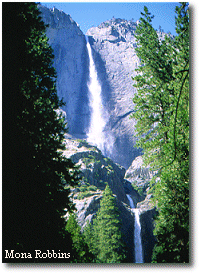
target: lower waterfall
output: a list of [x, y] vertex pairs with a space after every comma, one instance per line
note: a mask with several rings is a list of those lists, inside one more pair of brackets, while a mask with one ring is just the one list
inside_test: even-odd
[[135, 254], [135, 263], [143, 263], [143, 254], [142, 249], [141, 232], [141, 227], [139, 213], [139, 209], [135, 208], [134, 202], [133, 201], [130, 195], [126, 194], [128, 195], [126, 195], [129, 201], [130, 205], [131, 208], [135, 216], [134, 229], [134, 236]]

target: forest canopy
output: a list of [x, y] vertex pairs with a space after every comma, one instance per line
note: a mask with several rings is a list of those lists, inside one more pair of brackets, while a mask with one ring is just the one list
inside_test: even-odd
[[154, 250], [153, 262], [158, 263], [166, 262], [168, 263], [177, 262], [181, 263], [189, 261], [189, 10], [187, 2], [183, 2], [179, 7], [176, 7], [176, 30], [177, 36], [173, 39], [168, 36], [161, 42], [152, 24], [153, 17], [146, 6], [141, 14], [140, 22], [136, 30], [137, 47], [136, 51], [138, 56], [141, 60], [141, 65], [137, 70], [137, 75], [133, 78], [137, 93], [134, 97], [135, 109], [133, 116], [137, 122], [136, 127], [138, 139], [137, 143], [137, 147], [142, 148], [144, 160], [146, 165], [150, 164], [153, 169], [158, 172], [157, 177], [153, 179], [151, 184], [153, 196], [153, 201], [158, 211], [158, 215], [155, 222], [155, 229], [154, 234], [156, 235], [157, 243]]

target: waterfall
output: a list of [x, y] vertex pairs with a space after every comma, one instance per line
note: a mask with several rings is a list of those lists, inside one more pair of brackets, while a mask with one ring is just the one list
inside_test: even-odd
[[105, 120], [103, 116], [103, 108], [101, 94], [101, 86], [99, 82], [97, 77], [97, 73], [92, 55], [92, 52], [90, 44], [87, 35], [86, 37], [87, 43], [87, 47], [89, 58], [89, 64], [90, 80], [88, 84], [89, 94], [89, 101], [91, 109], [91, 119], [89, 131], [87, 135], [87, 141], [92, 144], [97, 146], [103, 153], [104, 147], [104, 135], [103, 130], [106, 124]]
[[126, 194], [128, 195], [126, 195], [128, 199], [133, 212], [135, 216], [134, 229], [134, 236], [135, 254], [135, 263], [143, 263], [142, 243], [141, 238], [141, 227], [139, 213], [139, 209], [135, 208], [134, 203], [130, 195]]
[[97, 72], [95, 66], [94, 60], [93, 59], [91, 47], [87, 35], [86, 37], [87, 45], [86, 43], [89, 59], [89, 75], [90, 77], [88, 85], [89, 95], [89, 102], [91, 110], [91, 117], [90, 126], [89, 130], [87, 134], [87, 141], [93, 145], [95, 145], [101, 150], [104, 155], [110, 155], [113, 143], [111, 135], [105, 135], [104, 130], [106, 124], [108, 120], [108, 115], [105, 110], [102, 103], [102, 94], [101, 86], [98, 80]]
[[134, 203], [131, 197], [129, 196], [131, 195], [126, 194], [128, 195], [126, 195], [129, 201], [130, 205], [130, 207], [134, 209], [135, 207]]
[[141, 238], [141, 228], [139, 216], [139, 209], [135, 209], [137, 208], [133, 209], [133, 210], [135, 217], [134, 232], [134, 236], [135, 252], [135, 263], [143, 263], [142, 245]]

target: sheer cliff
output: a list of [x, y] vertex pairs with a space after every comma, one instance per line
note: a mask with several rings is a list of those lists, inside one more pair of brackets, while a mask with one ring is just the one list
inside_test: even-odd
[[134, 111], [134, 106], [132, 99], [136, 91], [133, 85], [132, 76], [136, 74], [135, 69], [139, 66], [140, 61], [135, 52], [136, 45], [135, 36], [134, 36], [137, 24], [138, 23], [121, 19], [116, 19], [114, 18], [101, 24], [97, 27], [92, 28], [88, 30], [87, 34], [89, 37], [92, 45], [94, 58], [98, 73], [98, 76], [102, 86], [102, 90], [104, 105], [109, 114], [109, 121], [106, 126], [106, 130], [107, 134], [112, 133], [114, 140], [114, 145], [110, 155], [113, 160], [121, 164], [125, 167], [129, 166], [134, 158], [139, 155], [139, 151], [134, 148], [135, 142], [136, 141], [134, 128], [136, 122], [130, 118], [130, 114]]
[[42, 19], [48, 26], [46, 35], [49, 39], [49, 43], [52, 47], [55, 58], [54, 59], [54, 65], [57, 75], [57, 90], [59, 98], [63, 98], [63, 101], [67, 104], [62, 108], [66, 113], [69, 130], [69, 132], [73, 135], [85, 137], [86, 132], [89, 124], [89, 116], [90, 116], [88, 104], [88, 90], [87, 86], [88, 78], [88, 55], [87, 53], [85, 36], [80, 29], [76, 22], [71, 17], [71, 16], [55, 8], [53, 9], [49, 9], [39, 4], [39, 9], [41, 12]]
[[[128, 169], [133, 159], [139, 155], [139, 151], [134, 147], [135, 143], [134, 127], [135, 123], [134, 119], [129, 119], [130, 115], [133, 111], [134, 107], [132, 100], [135, 92], [131, 76], [135, 75], [135, 70], [139, 64], [139, 60], [135, 52], [136, 43], [134, 35], [137, 23], [120, 19], [113, 18], [97, 27], [89, 29], [87, 33], [92, 49], [92, 53], [102, 91], [102, 100], [103, 106], [109, 116], [104, 130], [106, 135], [112, 135], [112, 149], [107, 151], [107, 155], [116, 162]], [[75, 137], [86, 138], [89, 128], [91, 116], [91, 110], [89, 104], [88, 86], [89, 76], [89, 58], [86, 46], [86, 40], [84, 35], [77, 24], [73, 21], [71, 17], [63, 12], [56, 9], [51, 10], [39, 5], [43, 21], [49, 25], [47, 29], [47, 34], [49, 42], [53, 49], [55, 57], [54, 62], [54, 66], [57, 72], [57, 88], [59, 97], [66, 101], [66, 106], [62, 108], [66, 112], [69, 131], [69, 133]]]

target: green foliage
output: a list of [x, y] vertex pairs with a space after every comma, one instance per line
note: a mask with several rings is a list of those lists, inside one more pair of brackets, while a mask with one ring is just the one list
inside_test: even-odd
[[141, 197], [147, 196], [146, 195], [146, 190], [149, 186], [149, 185], [148, 183], [144, 185], [142, 185], [138, 184], [136, 180], [133, 180], [131, 184], [134, 189], [138, 192]]
[[90, 168], [91, 167], [95, 164], [95, 165], [99, 165], [101, 164], [101, 160], [99, 159], [98, 161], [96, 157], [97, 155], [98, 154], [94, 155], [96, 154], [92, 155], [94, 154], [88, 154], [87, 156], [82, 159], [83, 163], [85, 164], [86, 168]]
[[[88, 188], [88, 185], [84, 184], [79, 187], [80, 192], [86, 192]], [[88, 183], [87, 182], [87, 184], [88, 184]]]
[[85, 191], [87, 192], [82, 192], [78, 194], [77, 199], [79, 199], [80, 200], [85, 198], [88, 197], [92, 196], [94, 193], [93, 192]]
[[160, 211], [156, 221], [155, 234], [157, 238], [158, 243], [154, 250], [153, 261], [157, 263], [162, 262], [176, 262], [174, 263], [189, 262], [189, 255], [188, 251], [189, 247], [189, 194], [188, 181], [185, 174], [179, 171], [182, 167], [185, 171], [185, 168], [176, 161], [166, 169], [162, 174], [161, 179], [161, 183], [158, 183], [155, 190], [156, 197], [154, 198], [158, 199], [158, 207]]
[[70, 216], [67, 222], [66, 229], [71, 235], [73, 244], [73, 248], [77, 251], [76, 252], [74, 255], [72, 262], [80, 263], [79, 262], [85, 263], [92, 262], [94, 258], [94, 257], [89, 251], [88, 246], [85, 241], [85, 237], [84, 234], [81, 233], [81, 227], [78, 225], [77, 220], [77, 216], [74, 214], [70, 214]]
[[142, 65], [137, 70], [138, 74], [133, 78], [137, 92], [133, 100], [135, 104], [136, 112], [132, 115], [137, 121], [136, 129], [139, 139], [137, 146], [142, 148], [144, 152], [144, 162], [158, 172], [159, 180], [154, 179], [152, 184], [153, 188], [154, 203], [157, 207], [159, 213], [156, 219], [155, 233], [157, 240], [157, 244], [154, 251], [153, 262], [188, 262], [189, 252], [188, 243], [189, 225], [189, 144], [189, 20], [188, 3], [183, 2], [180, 7], [176, 7], [177, 16], [176, 21], [176, 32], [178, 34], [173, 41], [170, 37], [166, 37], [164, 41], [160, 42], [156, 32], [153, 28], [151, 23], [153, 18], [146, 7], [136, 31], [136, 38], [138, 43], [137, 52], [139, 58], [141, 58]]
[[166, 45], [168, 41], [159, 42], [157, 33], [153, 28], [151, 24], [152, 18], [146, 7], [145, 8], [145, 13], [140, 20], [141, 21], [136, 31], [136, 37], [138, 44], [136, 51], [143, 65], [137, 70], [139, 73], [133, 80], [137, 83], [133, 85], [137, 88], [137, 93], [133, 100], [136, 105], [134, 117], [137, 121], [136, 129], [140, 138], [137, 144], [138, 147], [142, 147], [144, 150], [144, 157], [146, 164], [150, 163], [158, 169], [160, 164], [159, 160], [162, 158], [164, 145], [168, 142], [168, 130], [170, 123], [170, 117], [172, 114], [171, 104], [173, 104], [173, 98], [172, 94], [174, 92], [169, 87], [170, 80], [172, 79], [172, 62], [170, 46]]
[[[17, 252], [31, 252], [34, 258], [35, 249], [45, 250], [50, 249], [65, 251], [70, 251], [71, 243], [70, 237], [65, 231], [65, 221], [62, 217], [65, 213], [65, 209], [71, 211], [73, 206], [69, 198], [70, 190], [66, 189], [66, 185], [75, 186], [78, 177], [76, 169], [71, 161], [63, 157], [62, 152], [64, 148], [63, 139], [67, 128], [63, 118], [57, 111], [64, 103], [58, 99], [55, 83], [56, 75], [53, 66], [53, 55], [45, 33], [45, 27], [39, 15], [36, 3], [3, 3], [3, 27], [4, 31], [3, 42], [4, 59], [3, 82], [4, 125], [3, 129], [4, 137], [4, 153], [3, 188], [4, 201], [3, 205], [4, 215], [3, 230], [4, 234], [3, 249], [13, 249]], [[36, 261], [33, 257], [34, 262], [46, 262], [46, 259]], [[32, 263], [32, 258], [27, 260]], [[17, 262], [22, 262], [19, 258]]]
[[96, 242], [96, 240], [93, 229], [93, 226], [91, 222], [87, 221], [87, 223], [84, 229], [84, 233], [83, 233], [85, 237], [85, 242], [87, 243], [88, 247], [90, 253], [93, 254], [94, 257], [93, 262], [95, 262], [96, 264], [97, 260], [96, 251], [94, 246]]
[[90, 185], [88, 188], [89, 191], [95, 191], [93, 192], [97, 191], [97, 187], [93, 185]]
[[96, 192], [98, 188], [96, 186], [92, 185], [88, 184], [90, 183], [86, 183], [84, 184], [83, 184], [78, 188], [80, 192], [77, 197], [79, 199], [83, 199], [87, 197], [91, 196], [95, 193], [93, 192]]
[[96, 258], [96, 262], [101, 263], [120, 263], [124, 261], [125, 257], [125, 250], [121, 232], [121, 224], [119, 218], [118, 210], [116, 205], [115, 198], [112, 193], [108, 185], [107, 185], [104, 191], [102, 199], [100, 203], [100, 208], [95, 219], [93, 221], [93, 225], [87, 225], [85, 232], [86, 241], [88, 244], [90, 251], [94, 254]]
[[110, 175], [114, 173], [113, 167], [109, 164], [106, 166], [105, 167], [106, 171], [107, 169], [107, 175]]

